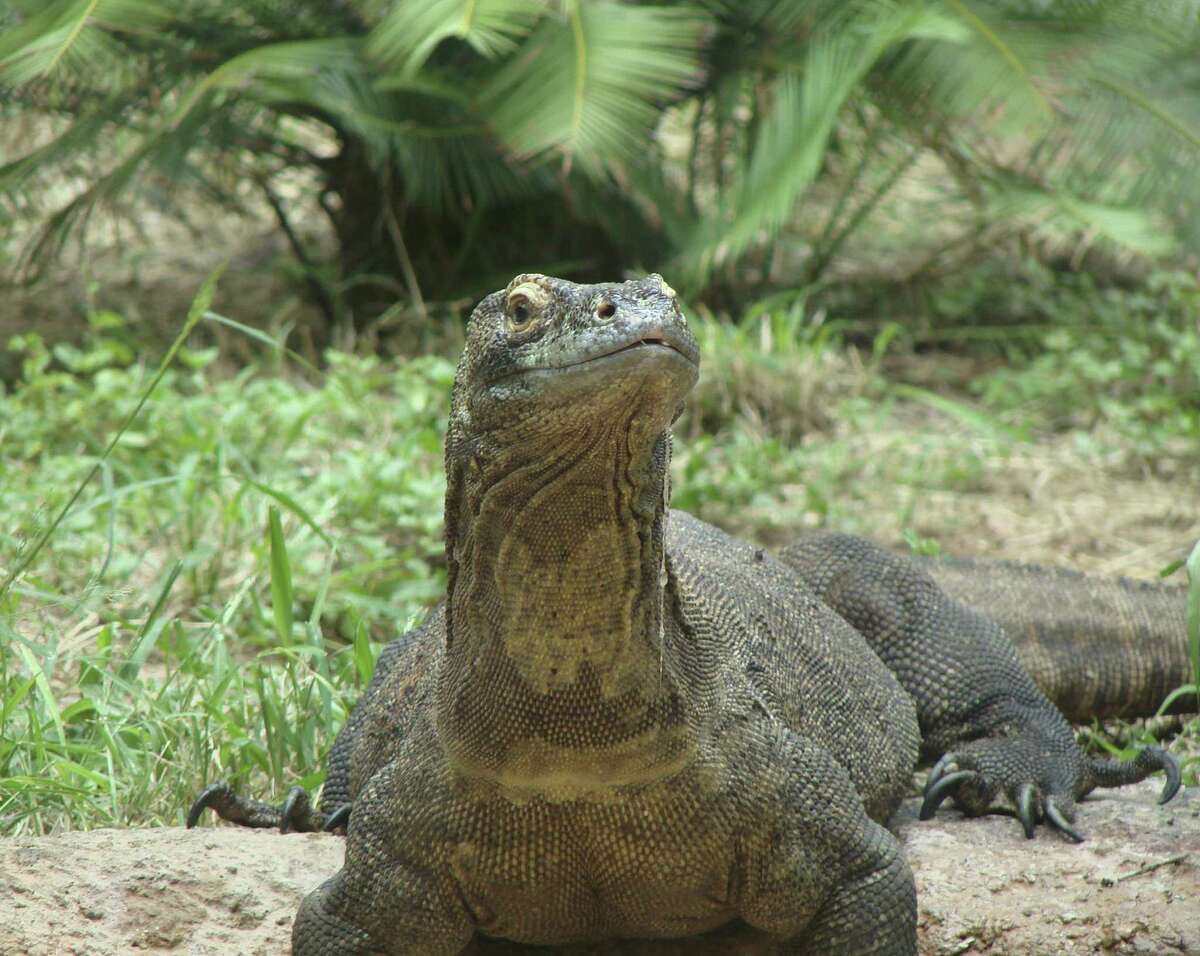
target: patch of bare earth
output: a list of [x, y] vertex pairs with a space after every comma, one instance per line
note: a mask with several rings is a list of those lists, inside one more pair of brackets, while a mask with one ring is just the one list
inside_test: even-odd
[[[907, 801], [893, 824], [906, 847], [918, 883], [920, 956], [1045, 956], [1085, 954], [1168, 956], [1200, 953], [1200, 796], [1186, 791], [1164, 808], [1155, 803], [1159, 782], [1150, 781], [1090, 798], [1079, 810], [1088, 842], [1075, 846], [1044, 830], [1033, 842], [1025, 840], [1016, 821], [1002, 815], [969, 821], [945, 809], [931, 822], [916, 822], [916, 800]], [[4, 956], [103, 956], [132, 953], [273, 956], [289, 953], [291, 922], [300, 898], [341, 867], [344, 840], [326, 835], [287, 835], [222, 826], [189, 831], [172, 828], [97, 831], [0, 840], [0, 953]], [[558, 950], [576, 956], [709, 956], [773, 952], [763, 941], [720, 932], [702, 940], [607, 944]], [[478, 956], [541, 951], [488, 941], [471, 949]]]
[[[1165, 566], [1185, 556], [1200, 535], [1200, 464], [1194, 455], [1145, 462], [1131, 452], [1084, 451], [1077, 447], [1080, 433], [1044, 433], [1031, 440], [1001, 444], [971, 434], [936, 413], [910, 405], [898, 412], [892, 427], [870, 431], [852, 421], [837, 423], [830, 437], [841, 443], [857, 470], [838, 489], [838, 513], [832, 525], [902, 550], [905, 528], [938, 542], [944, 554], [1002, 559], [1071, 569], [1097, 575], [1154, 579]], [[773, 515], [779, 504], [771, 500], [719, 521], [737, 533], [776, 547], [828, 520], [816, 513], [803, 516], [802, 527], [780, 527]], [[793, 512], [809, 495], [807, 487], [784, 485], [777, 489], [784, 509]], [[829, 438], [816, 436], [810, 441], [817, 452]], [[1182, 572], [1171, 579], [1183, 584]]]

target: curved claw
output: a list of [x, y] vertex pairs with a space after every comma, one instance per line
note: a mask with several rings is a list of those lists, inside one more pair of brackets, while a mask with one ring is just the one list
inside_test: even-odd
[[954, 768], [955, 762], [954, 754], [948, 752], [942, 755], [938, 760], [931, 768], [927, 776], [926, 789], [937, 783], [950, 769]]
[[1027, 839], [1034, 839], [1036, 830], [1035, 805], [1036, 792], [1032, 784], [1026, 783], [1020, 787], [1017, 793], [1015, 803], [1017, 816], [1023, 827]]
[[212, 784], [205, 788], [197, 797], [189, 809], [186, 820], [186, 828], [191, 829], [196, 826], [203, 811], [211, 806], [212, 802], [228, 790], [228, 785], [223, 781]]
[[938, 776], [931, 785], [927, 784], [922, 805], [919, 814], [919, 819], [923, 821], [931, 819], [941, 804], [959, 784], [976, 776], [975, 771], [961, 770]]
[[1173, 756], [1161, 750], [1162, 768], [1166, 775], [1166, 780], [1158, 801], [1160, 805], [1166, 803], [1172, 799], [1180, 789], [1181, 783], [1181, 773], [1178, 763]]
[[281, 817], [279, 829], [281, 834], [286, 834], [293, 829], [302, 830], [309, 815], [309, 797], [307, 791], [300, 787], [296, 786], [290, 789], [281, 810]]
[[347, 802], [340, 805], [327, 819], [322, 828], [324, 832], [331, 832], [339, 827], [347, 827], [350, 819], [352, 807], [352, 803]]
[[1044, 812], [1048, 821], [1069, 839], [1077, 843], [1084, 842], [1084, 837], [1066, 820], [1061, 811], [1052, 799], [1047, 799], [1045, 803]]

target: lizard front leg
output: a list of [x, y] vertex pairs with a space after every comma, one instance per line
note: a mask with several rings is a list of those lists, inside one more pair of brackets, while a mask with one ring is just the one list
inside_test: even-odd
[[293, 925], [292, 956], [459, 956], [469, 943], [474, 931], [457, 901], [446, 897], [426, 873], [399, 864], [371, 873], [369, 880], [344, 870], [311, 892], [302, 902]]
[[278, 806], [238, 795], [226, 781], [219, 781], [205, 788], [191, 805], [186, 820], [186, 826], [189, 830], [197, 825], [205, 809], [212, 809], [224, 820], [251, 828], [278, 828], [281, 833], [326, 831], [331, 832], [345, 827], [349, 819], [351, 805], [347, 800], [330, 811], [313, 809], [308, 792], [300, 787], [292, 787], [283, 804]]
[[787, 774], [779, 807], [767, 817], [769, 824], [744, 841], [748, 849], [740, 875], [741, 917], [748, 923], [780, 939], [782, 956], [916, 956], [916, 893], [913, 877], [897, 839], [868, 817], [846, 771], [823, 749], [786, 733], [773, 759], [763, 769], [772, 778], [776, 768]]
[[304, 898], [292, 928], [292, 956], [457, 956], [469, 944], [475, 924], [455, 880], [448, 855], [456, 801], [446, 790], [436, 755], [427, 754], [425, 759], [412, 760], [413, 748], [402, 747], [401, 755], [378, 770], [355, 800], [343, 869]]

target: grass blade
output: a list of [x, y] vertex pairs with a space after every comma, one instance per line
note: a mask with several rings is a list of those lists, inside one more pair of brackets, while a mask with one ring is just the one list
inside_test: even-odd
[[273, 506], [269, 510], [269, 537], [272, 605], [276, 630], [282, 644], [286, 646], [292, 643], [293, 613], [293, 602], [294, 596], [290, 562], [282, 529], [279, 509]]
[[165, 623], [160, 616], [171, 591], [183, 568], [183, 561], [176, 561], [172, 567], [154, 605], [139, 631], [129, 658], [121, 667], [119, 673], [120, 678], [127, 681], [133, 681], [155, 645]]
[[354, 659], [359, 682], [365, 687], [369, 682], [374, 672], [377, 660], [376, 654], [372, 650], [367, 629], [360, 623], [355, 632], [354, 641]]
[[226, 326], [241, 333], [245, 336], [268, 346], [278, 353], [285, 354], [292, 360], [319, 379], [324, 378], [324, 373], [301, 354], [289, 347], [282, 341], [273, 337], [265, 332], [215, 312], [208, 310], [203, 317], [208, 321]]
[[291, 496], [280, 490], [276, 489], [250, 478], [241, 478], [247, 485], [276, 501], [306, 525], [331, 548], [336, 548], [334, 541], [321, 528], [305, 508]]
[[981, 434], [996, 439], [1018, 440], [1019, 436], [1015, 430], [961, 402], [955, 401], [921, 387], [899, 383], [893, 385], [891, 390], [894, 394], [920, 402], [952, 417]]
[[32, 652], [24, 644], [18, 643], [16, 647], [34, 681], [48, 715], [54, 724], [58, 732], [58, 738], [60, 742], [66, 742], [66, 736], [59, 708], [42, 663], [36, 659]]

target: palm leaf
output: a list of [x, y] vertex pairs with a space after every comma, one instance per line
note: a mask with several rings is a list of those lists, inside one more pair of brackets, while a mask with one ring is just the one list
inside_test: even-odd
[[358, 71], [366, 67], [362, 57], [363, 39], [354, 37], [333, 37], [327, 38], [262, 45], [229, 59], [197, 82], [187, 93], [172, 114], [169, 124], [176, 126], [210, 93], [217, 90], [246, 91], [261, 82], [261, 90], [279, 90], [278, 84], [308, 79], [322, 71]]
[[165, 3], [155, 0], [62, 0], [28, 19], [0, 39], [0, 79], [10, 85], [17, 86], [64, 69], [87, 70], [119, 60], [117, 50], [111, 46], [108, 33], [151, 33], [166, 24], [173, 15]]
[[520, 172], [502, 161], [482, 134], [487, 130], [462, 87], [426, 68], [418, 77], [381, 85], [366, 55], [366, 41], [360, 37], [331, 38], [264, 45], [235, 56], [196, 82], [184, 96], [168, 121], [175, 127], [194, 111], [215, 109], [212, 96], [221, 92], [289, 112], [312, 116], [361, 142], [384, 180], [394, 166], [404, 180], [407, 198], [440, 209], [456, 204], [477, 206], [529, 194]]
[[480, 116], [462, 90], [450, 91], [448, 81], [429, 80], [397, 89], [379, 89], [369, 68], [358, 71], [327, 71], [281, 91], [284, 101], [309, 103], [364, 145], [382, 182], [403, 182], [405, 200], [439, 210], [480, 208], [509, 199], [527, 196], [538, 187], [525, 171], [504, 161]]
[[1030, 102], [1048, 118], [1052, 112], [1051, 105], [1034, 80], [1032, 72], [1020, 52], [1011, 40], [1004, 38], [1002, 26], [997, 22], [991, 22], [987, 13], [964, 0], [945, 0], [949, 9], [968, 28], [976, 34], [1016, 81], [1015, 87], [1009, 86], [1010, 99], [1013, 91], [1028, 98]]
[[160, 142], [151, 138], [140, 143], [111, 170], [95, 179], [87, 188], [58, 209], [42, 222], [34, 238], [22, 252], [21, 271], [36, 275], [37, 268], [60, 253], [70, 234], [83, 232], [97, 207], [113, 202], [124, 192]]
[[[1149, 21], [1142, 3], [1114, 0], [1102, 5], [1070, 4], [1076, 18], [1068, 32], [1057, 19], [1010, 25], [1012, 32], [1035, 38], [1020, 45], [1033, 75], [1052, 93], [1053, 118], [1024, 127], [1022, 138], [1030, 143], [1023, 155], [995, 149], [1005, 126], [990, 119], [979, 103], [1002, 104], [1002, 110], [1016, 116], [1022, 108], [992, 93], [974, 101], [976, 113], [956, 130], [957, 141], [967, 147], [962, 154], [976, 164], [985, 182], [996, 169], [1004, 186], [990, 195], [988, 214], [1037, 221], [1037, 232], [1064, 235], [1072, 231], [1148, 255], [1160, 255], [1175, 247], [1167, 223], [1191, 218], [1200, 188], [1200, 173], [1195, 162], [1200, 141], [1200, 115], [1196, 107], [1200, 71], [1187, 72], [1200, 46], [1200, 26], [1193, 3], [1190, 18], [1168, 19], [1181, 5], [1165, 3]], [[956, 72], [975, 69], [976, 54]], [[1070, 62], [1071, 70], [1065, 74], [1059, 64]], [[1002, 78], [996, 78], [997, 90], [1006, 87]], [[1010, 174], [1020, 183], [1014, 194]], [[993, 158], [1008, 152], [1006, 160]]]
[[839, 16], [844, 15], [849, 7], [863, 5], [861, 0], [797, 0], [702, 0], [701, 5], [720, 22], [729, 26], [732, 34], [750, 34], [759, 39], [772, 41], [775, 46], [791, 37], [803, 38]]
[[1026, 225], [1034, 236], [1062, 242], [1080, 234], [1094, 239], [1100, 238], [1128, 251], [1150, 256], [1166, 255], [1176, 250], [1176, 242], [1159, 218], [1143, 208], [1104, 204], [1073, 195], [1062, 189], [1046, 191], [1030, 183], [1010, 182], [989, 187], [989, 215], [996, 220]]
[[571, 2], [562, 18], [545, 17], [522, 49], [492, 81], [481, 97], [496, 135], [518, 157], [534, 157], [554, 150], [590, 169], [601, 169], [608, 161], [631, 154], [643, 146], [660, 109], [659, 103], [677, 96], [680, 88], [697, 70], [696, 50], [702, 23], [685, 7], [630, 6], [609, 2]]
[[[338, 142], [367, 157], [379, 191], [399, 208], [418, 203], [475, 223], [488, 205], [566, 187], [599, 210], [626, 201], [632, 217], [619, 228], [671, 238], [677, 260], [699, 277], [797, 223], [796, 206], [812, 182], [848, 171], [847, 105], [881, 119], [905, 148], [867, 157], [860, 185], [887, 184], [891, 162], [935, 150], [955, 176], [945, 178], [969, 229], [1001, 219], [1056, 238], [1095, 237], [1150, 254], [1168, 247], [1171, 232], [1200, 246], [1200, 29], [1195, 0], [721, 0], [634, 2], [567, 0], [244, 0], [11, 0], [0, 14], [0, 85], [16, 91], [9, 108], [38, 110], [70, 119], [57, 139], [0, 168], [0, 194], [33, 211], [34, 177], [102, 167], [85, 191], [46, 221], [41, 249], [85, 223], [93, 208], [164, 183], [209, 186], [247, 164], [264, 171], [295, 162], [329, 166], [301, 149], [276, 151], [270, 146], [310, 121], [326, 125]], [[844, 222], [854, 230], [875, 213], [870, 200]], [[652, 244], [627, 255], [661, 268]], [[564, 157], [566, 176], [544, 160]]]
[[1041, 86], [1051, 84], [1052, 65], [1078, 37], [1077, 32], [1060, 35], [1049, 29], [1020, 29], [1020, 24], [990, 18], [959, 0], [945, 10], [926, 15], [923, 29], [915, 32], [910, 42], [895, 50], [873, 73], [870, 86], [897, 121], [904, 122], [906, 114], [909, 127], [944, 126], [949, 121], [961, 122], [974, 131], [1010, 140], [1039, 136], [1055, 119], [1055, 104]]
[[92, 148], [103, 131], [111, 125], [113, 115], [127, 104], [128, 100], [118, 99], [109, 102], [104, 109], [80, 118], [66, 128], [55, 138], [28, 153], [0, 166], [0, 193], [24, 193], [34, 177], [54, 169], [60, 164]]
[[868, 5], [866, 12], [810, 43], [802, 70], [786, 72], [774, 92], [774, 104], [760, 126], [748, 166], [726, 200], [698, 226], [682, 251], [680, 266], [693, 281], [707, 274], [719, 261], [737, 257], [762, 236], [776, 233], [793, 214], [794, 203], [818, 175], [833, 127], [844, 104], [886, 50], [930, 26], [922, 13], [911, 8]]
[[1200, 127], [1186, 118], [1175, 114], [1161, 102], [1156, 102], [1143, 92], [1134, 88], [1127, 82], [1115, 77], [1106, 76], [1097, 78], [1096, 82], [1102, 85], [1137, 109], [1144, 112], [1167, 129], [1184, 139], [1193, 147], [1200, 148]]
[[455, 37], [464, 41], [485, 58], [496, 58], [512, 52], [521, 38], [527, 35], [547, 7], [546, 0], [399, 0], [375, 27], [368, 40], [368, 55], [389, 67], [394, 76], [409, 78], [418, 72], [437, 46], [445, 39]]
[[[1198, 83], [1187, 80], [1200, 40], [1193, 2], [1190, 20], [1175, 3], [1171, 29], [1149, 29], [1146, 10], [1133, 0], [1070, 3], [1037, 9], [1027, 4], [948, 0], [943, 4], [856, 2], [836, 10], [822, 3], [810, 22], [796, 19], [810, 4], [763, 2], [725, 5], [742, 29], [761, 31], [787, 21], [798, 28], [792, 38], [772, 45], [770, 63], [783, 66], [773, 102], [756, 130], [731, 192], [692, 232], [678, 261], [699, 281], [719, 262], [732, 260], [768, 240], [794, 218], [795, 202], [823, 170], [842, 106], [865, 93], [917, 148], [941, 151], [958, 176], [957, 186], [975, 191], [977, 215], [993, 222], [1008, 218], [1059, 238], [1081, 234], [1146, 254], [1158, 255], [1173, 247], [1164, 209], [1182, 233], [1200, 204], [1194, 137]], [[887, 161], [885, 156], [866, 157], [872, 167]]]

